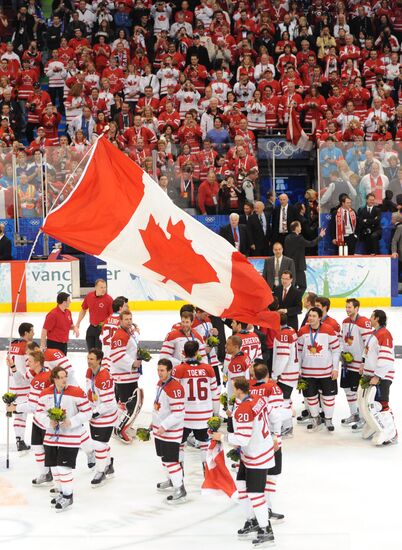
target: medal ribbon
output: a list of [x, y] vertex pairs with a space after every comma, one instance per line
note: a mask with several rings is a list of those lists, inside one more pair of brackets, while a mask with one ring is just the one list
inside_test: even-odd
[[311, 326], [309, 328], [310, 333], [310, 337], [311, 347], [314, 348], [315, 348], [316, 339], [320, 329], [321, 323], [320, 324], [318, 328], [314, 334], [313, 335], [313, 330]]
[[157, 390], [156, 398], [155, 399], [154, 404], [159, 403], [159, 399], [161, 394], [163, 390], [166, 386], [173, 378], [174, 377], [170, 376], [167, 381], [162, 384]]
[[[58, 400], [58, 396], [56, 388], [56, 385], [54, 388], [54, 406], [57, 408], [61, 408], [61, 403], [64, 392], [64, 388], [60, 393], [59, 399]], [[58, 436], [60, 429], [59, 423], [58, 423], [55, 429], [55, 434], [57, 440], [59, 436]]]

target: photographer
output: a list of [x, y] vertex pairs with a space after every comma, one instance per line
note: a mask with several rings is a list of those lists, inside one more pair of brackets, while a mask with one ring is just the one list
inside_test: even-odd
[[221, 175], [217, 175], [217, 179], [220, 184], [219, 195], [219, 214], [225, 214], [238, 213], [242, 211], [245, 200], [245, 194], [243, 189], [241, 183], [236, 182], [235, 178], [230, 174], [225, 178]]
[[365, 245], [365, 254], [375, 255], [379, 254], [379, 241], [382, 235], [381, 224], [381, 211], [379, 207], [375, 206], [375, 195], [372, 193], [368, 193], [366, 197], [366, 205], [358, 210], [359, 240]]

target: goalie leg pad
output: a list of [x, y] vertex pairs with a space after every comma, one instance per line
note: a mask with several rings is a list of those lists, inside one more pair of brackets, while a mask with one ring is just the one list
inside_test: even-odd
[[136, 388], [133, 393], [133, 394], [125, 404], [125, 410], [122, 411], [122, 414], [119, 420], [117, 431], [126, 430], [131, 427], [141, 410], [143, 404], [144, 398], [144, 393], [142, 388]]
[[381, 445], [385, 442], [392, 440], [396, 436], [397, 432], [391, 411], [382, 409], [381, 403], [375, 400], [377, 390], [376, 386], [372, 386], [366, 389], [359, 388], [359, 392], [362, 394], [359, 401], [359, 407], [362, 406], [360, 411], [367, 424], [367, 429], [363, 431], [363, 437], [367, 440], [373, 433], [373, 445]]

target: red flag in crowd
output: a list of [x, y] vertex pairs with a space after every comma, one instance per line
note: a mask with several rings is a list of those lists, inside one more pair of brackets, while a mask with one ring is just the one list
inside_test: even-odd
[[235, 483], [231, 475], [226, 466], [225, 462], [224, 451], [221, 443], [216, 441], [211, 441], [206, 457], [205, 478], [201, 488], [203, 493], [221, 491], [230, 497], [233, 497], [237, 490]]
[[279, 315], [266, 309], [273, 300], [272, 293], [266, 282], [246, 258], [224, 239], [210, 230], [174, 204], [167, 195], [151, 177], [105, 138], [101, 137], [94, 146], [87, 165], [74, 190], [64, 202], [46, 217], [42, 230], [49, 235], [83, 252], [94, 255], [129, 272], [161, 286], [178, 296], [193, 303], [214, 315], [238, 320], [279, 330]]
[[290, 113], [286, 136], [286, 139], [292, 143], [300, 149], [306, 150], [311, 150], [313, 147], [313, 142], [309, 140], [309, 138], [301, 126], [300, 121], [294, 108], [291, 108]]

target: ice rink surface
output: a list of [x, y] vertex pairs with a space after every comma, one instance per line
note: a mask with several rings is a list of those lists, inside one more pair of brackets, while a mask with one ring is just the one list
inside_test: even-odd
[[[164, 496], [156, 492], [155, 484], [165, 478], [154, 450], [153, 442], [136, 442], [131, 446], [126, 446], [113, 439], [112, 444], [116, 475], [102, 487], [94, 490], [89, 486], [94, 473], [87, 468], [85, 454], [80, 452], [75, 476], [74, 505], [69, 511], [57, 515], [51, 507], [48, 488], [32, 488], [31, 480], [37, 473], [32, 453], [19, 457], [15, 449], [13, 431], [11, 426], [11, 469], [5, 470], [6, 417], [0, 414], [0, 546], [17, 550], [52, 548], [59, 550], [112, 550], [136, 548], [147, 550], [247, 549], [252, 547], [251, 541], [238, 541], [235, 532], [245, 523], [240, 507], [228, 498], [201, 495], [202, 469], [198, 451], [186, 447], [185, 462], [185, 484], [188, 494], [188, 503], [173, 507], [164, 503]], [[323, 431], [309, 435], [304, 427], [296, 425], [294, 438], [283, 442], [284, 462], [283, 473], [279, 481], [275, 510], [286, 515], [285, 523], [275, 526], [276, 548], [283, 550], [398, 550], [402, 547], [400, 502], [402, 491], [402, 444], [378, 448], [362, 440], [360, 435], [340, 426], [340, 418], [350, 415], [342, 389], [337, 396], [333, 435]], [[179, 315], [174, 312], [143, 312], [135, 314], [135, 322], [140, 325], [143, 340], [161, 340]], [[149, 425], [157, 378], [155, 357], [145, 367], [140, 383], [145, 393], [145, 405], [135, 425], [144, 427]], [[391, 404], [398, 426], [402, 427], [402, 359], [396, 361], [396, 379], [391, 390]], [[401, 313], [398, 308], [387, 309], [390, 329], [397, 345], [402, 345]], [[18, 314], [16, 326], [24, 320], [33, 323], [38, 341], [44, 314]], [[80, 379], [84, 380], [86, 361], [84, 353], [70, 353], [70, 358]], [[0, 314], [0, 337], [9, 336], [12, 315]], [[0, 394], [6, 390], [5, 352], [0, 352], [1, 369]], [[341, 310], [332, 310], [331, 314], [340, 322], [345, 316]], [[296, 411], [300, 410], [301, 399], [298, 393], [293, 394]], [[369, 315], [370, 311], [362, 309], [361, 314]], [[82, 324], [82, 338], [86, 327]]]

